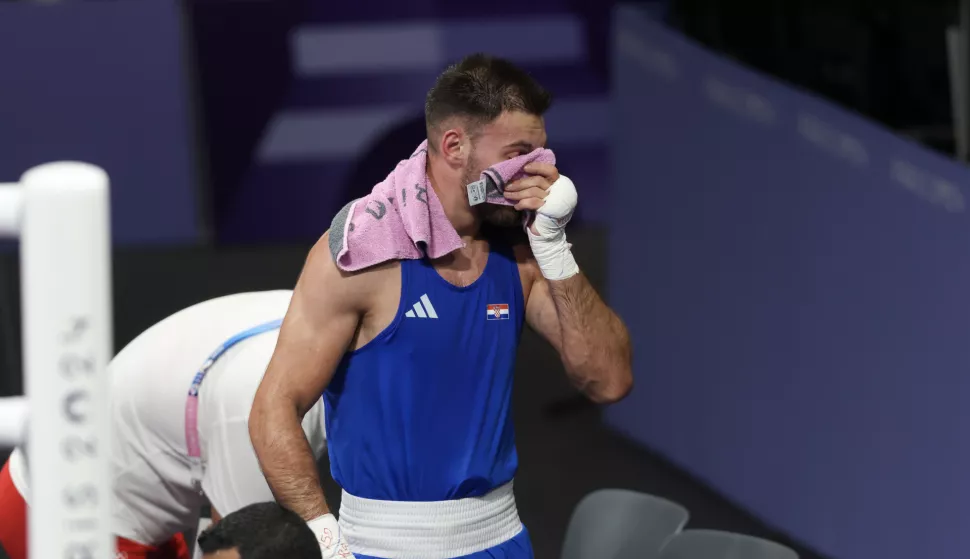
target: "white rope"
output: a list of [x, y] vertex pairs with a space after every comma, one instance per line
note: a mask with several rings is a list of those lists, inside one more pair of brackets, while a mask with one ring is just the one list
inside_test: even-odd
[[0, 184], [0, 236], [18, 236], [21, 221], [22, 199], [21, 190], [18, 184], [15, 183]]
[[[102, 169], [84, 163], [62, 162], [38, 166], [23, 175], [18, 185], [0, 185], [0, 234], [20, 236], [22, 314], [24, 347], [24, 382], [31, 410], [27, 430], [27, 446], [31, 492], [28, 545], [32, 559], [86, 558], [107, 559], [114, 556], [114, 543], [110, 531], [110, 465], [109, 380], [105, 370], [111, 354], [112, 322], [110, 291], [110, 229], [108, 177]], [[16, 443], [26, 414], [16, 408], [27, 404], [6, 402], [0, 433]]]
[[12, 448], [21, 444], [25, 435], [24, 428], [26, 424], [27, 414], [27, 402], [25, 397], [9, 397], [7, 398], [0, 398], [0, 448]]

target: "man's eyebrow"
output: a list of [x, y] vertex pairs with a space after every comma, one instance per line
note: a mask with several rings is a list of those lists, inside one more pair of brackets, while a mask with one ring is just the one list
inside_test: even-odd
[[534, 150], [534, 148], [532, 144], [528, 142], [524, 141], [518, 141], [507, 145], [502, 149], [514, 148], [520, 148], [527, 152], [530, 152]]

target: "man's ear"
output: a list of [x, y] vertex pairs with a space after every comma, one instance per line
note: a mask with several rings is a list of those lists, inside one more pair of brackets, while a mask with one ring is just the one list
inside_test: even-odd
[[463, 166], [467, 161], [470, 148], [467, 144], [469, 139], [462, 129], [458, 128], [447, 129], [442, 135], [439, 144], [439, 153], [442, 157], [450, 166], [459, 167]]

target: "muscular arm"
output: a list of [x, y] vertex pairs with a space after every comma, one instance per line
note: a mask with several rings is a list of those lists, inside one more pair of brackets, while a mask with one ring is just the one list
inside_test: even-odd
[[531, 281], [531, 291], [527, 302], [526, 317], [528, 324], [558, 351], [571, 381], [591, 399], [599, 403], [615, 402], [623, 398], [632, 388], [631, 352], [628, 332], [622, 321], [603, 301], [582, 272], [562, 281], [549, 281], [543, 278], [530, 255], [526, 256], [527, 281]]
[[362, 297], [355, 287], [355, 276], [345, 274], [337, 269], [329, 252], [326, 234], [311, 251], [296, 287], [282, 326], [275, 351], [255, 397], [249, 421], [250, 436], [262, 470], [275, 497], [284, 506], [309, 520], [329, 512], [318, 476], [315, 460], [300, 422], [328, 385], [336, 367], [354, 335], [363, 312]]

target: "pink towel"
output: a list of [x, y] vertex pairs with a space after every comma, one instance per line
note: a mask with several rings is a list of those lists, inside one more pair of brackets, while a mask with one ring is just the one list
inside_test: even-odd
[[[355, 271], [391, 260], [429, 258], [436, 259], [462, 247], [463, 243], [448, 219], [426, 175], [427, 145], [425, 140], [407, 160], [400, 162], [384, 181], [375, 186], [370, 194], [347, 204], [334, 218], [330, 226], [329, 248], [339, 268], [346, 271]], [[514, 205], [501, 194], [506, 184], [525, 175], [522, 167], [534, 161], [555, 164], [555, 157], [552, 151], [541, 148], [521, 156], [501, 162], [484, 171], [469, 195], [476, 199], [484, 193], [484, 200], [471, 200], [473, 204], [483, 201], [503, 205]]]

